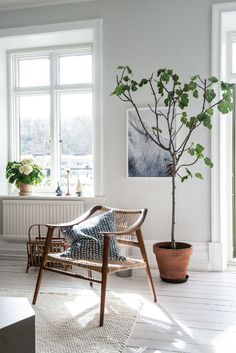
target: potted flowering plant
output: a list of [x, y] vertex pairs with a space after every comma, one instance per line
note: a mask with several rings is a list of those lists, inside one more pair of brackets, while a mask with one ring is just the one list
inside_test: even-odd
[[[123, 102], [131, 104], [135, 110], [139, 123], [135, 130], [145, 134], [145, 141], [151, 140], [153, 150], [156, 148], [169, 154], [169, 173], [171, 177], [172, 201], [171, 226], [170, 233], [170, 241], [155, 243], [153, 249], [156, 256], [161, 278], [165, 281], [172, 283], [180, 283], [185, 282], [188, 278], [187, 271], [192, 248], [191, 244], [175, 241], [175, 232], [176, 192], [176, 179], [179, 178], [183, 182], [188, 179], [195, 177], [203, 180], [203, 176], [200, 172], [191, 170], [193, 166], [202, 160], [208, 167], [212, 168], [213, 164], [211, 160], [205, 153], [205, 148], [199, 143], [193, 142], [193, 138], [197, 138], [194, 131], [205, 128], [211, 129], [215, 119], [215, 109], [217, 108], [221, 114], [227, 114], [233, 110], [233, 85], [229, 83], [219, 82], [217, 78], [213, 76], [206, 78], [202, 78], [198, 75], [193, 76], [185, 83], [181, 82], [178, 75], [171, 69], [160, 69], [146, 78], [135, 80], [131, 68], [127, 66], [118, 66], [119, 73], [116, 78], [116, 87], [112, 94], [116, 96]], [[150, 103], [148, 106], [153, 119], [151, 129], [148, 129], [146, 122], [142, 115], [142, 110], [136, 105], [135, 92], [146, 88], [150, 94]], [[161, 128], [161, 121], [166, 129], [168, 138], [166, 144], [164, 134]], [[165, 112], [160, 109], [160, 103], [166, 108]], [[217, 96], [216, 92], [221, 89], [221, 96]], [[159, 162], [156, 160], [152, 161], [155, 166]]]
[[15, 183], [16, 187], [20, 189], [20, 195], [26, 195], [31, 194], [33, 186], [40, 184], [44, 176], [42, 172], [42, 167], [33, 159], [24, 159], [20, 162], [15, 161], [11, 162], [8, 162], [6, 169], [6, 177], [12, 185]]

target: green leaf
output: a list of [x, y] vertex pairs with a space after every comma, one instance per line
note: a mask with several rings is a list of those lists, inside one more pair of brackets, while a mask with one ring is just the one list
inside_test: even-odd
[[179, 80], [179, 76], [177, 74], [173, 74], [172, 77], [173, 81], [176, 82]]
[[213, 128], [212, 127], [211, 121], [211, 117], [207, 115], [206, 114], [206, 118], [203, 122], [203, 125], [209, 129]]
[[193, 96], [194, 98], [198, 98], [199, 97], [198, 90], [194, 90], [193, 92]]
[[190, 81], [189, 85], [189, 89], [193, 91], [195, 90], [197, 86], [195, 82], [191, 81]]
[[214, 112], [212, 108], [210, 108], [206, 110], [207, 115], [208, 115], [212, 116]]
[[184, 84], [184, 88], [182, 89], [186, 92], [189, 91], [189, 85], [188, 84]]
[[186, 125], [187, 121], [187, 113], [186, 112], [182, 112], [181, 121], [182, 123]]
[[212, 83], [217, 83], [218, 81], [218, 80], [215, 76], [211, 76], [208, 78], [208, 82], [209, 81]]
[[158, 89], [158, 93], [162, 96], [164, 95], [164, 86], [162, 82], [160, 81], [158, 81], [157, 85]]
[[126, 67], [128, 74], [132, 74], [132, 71], [130, 67], [128, 66], [126, 66]]
[[121, 96], [124, 92], [125, 93], [126, 90], [129, 90], [129, 86], [120, 84], [120, 85], [117, 86], [112, 94], [113, 94], [117, 96]]
[[194, 81], [198, 79], [199, 77], [199, 75], [195, 75], [191, 77], [191, 81]]
[[194, 148], [190, 148], [189, 147], [188, 152], [191, 156], [194, 156], [195, 152]]
[[166, 72], [165, 71], [162, 75], [161, 73], [160, 79], [166, 83], [168, 83], [170, 79], [170, 75]]
[[208, 103], [211, 103], [216, 96], [215, 91], [212, 89], [207, 89], [205, 92], [205, 97]]
[[162, 130], [161, 129], [156, 127], [152, 127], [153, 132], [154, 131], [158, 131], [156, 132], [162, 133]]
[[201, 113], [197, 115], [197, 119], [201, 122], [205, 120], [206, 118], [207, 120], [208, 115], [204, 113]]
[[188, 126], [189, 128], [193, 128], [197, 122], [195, 115], [194, 117], [193, 115], [190, 119]]
[[198, 144], [196, 146], [196, 151], [200, 153], [204, 150], [204, 147], [202, 145]]
[[125, 66], [118, 66], [117, 68], [118, 70], [122, 70], [125, 69]]
[[139, 87], [141, 87], [149, 82], [148, 81], [148, 80], [144, 78], [144, 79], [141, 80], [139, 84]]
[[202, 174], [200, 173], [195, 173], [195, 177], [202, 180], [203, 178]]
[[188, 106], [189, 100], [188, 95], [187, 93], [183, 93], [180, 97], [179, 103], [178, 104], [181, 109], [183, 109]]
[[188, 179], [189, 176], [187, 175], [182, 177], [181, 178], [181, 182], [183, 182]]
[[211, 168], [213, 167], [213, 164], [210, 158], [206, 157], [204, 159], [205, 164]]
[[233, 102], [226, 102], [225, 101], [221, 102], [218, 106], [218, 110], [223, 114], [226, 114], [232, 111], [233, 109]]
[[129, 76], [124, 76], [123, 79], [126, 83], [127, 82], [130, 80]]
[[160, 76], [164, 71], [165, 73], [165, 69], [159, 69], [157, 72], [157, 76]]
[[184, 92], [180, 89], [176, 89], [176, 95], [178, 96], [182, 96], [180, 95]]
[[191, 178], [192, 176], [192, 174], [188, 168], [185, 168], [187, 173]]

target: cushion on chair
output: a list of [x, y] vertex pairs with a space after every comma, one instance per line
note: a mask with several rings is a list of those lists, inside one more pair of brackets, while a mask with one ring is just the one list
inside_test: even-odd
[[[60, 255], [63, 256], [87, 260], [90, 259], [94, 259], [101, 260], [103, 256], [103, 237], [98, 233], [103, 232], [116, 232], [116, 227], [115, 218], [113, 213], [114, 212], [110, 211], [89, 219], [79, 224], [72, 227], [63, 229], [62, 231], [70, 247], [63, 253]], [[126, 260], [124, 257], [120, 255], [120, 250], [117, 244], [115, 237], [113, 237], [110, 242], [110, 251], [109, 256], [111, 260]]]

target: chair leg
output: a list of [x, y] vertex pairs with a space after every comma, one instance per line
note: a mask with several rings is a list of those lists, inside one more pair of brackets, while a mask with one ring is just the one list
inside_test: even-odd
[[153, 282], [151, 273], [148, 259], [145, 246], [143, 239], [142, 233], [140, 228], [136, 232], [138, 240], [139, 240], [140, 246], [140, 250], [144, 260], [146, 264], [146, 269], [145, 267], [147, 278], [148, 278], [148, 282], [150, 287], [154, 302], [157, 302], [157, 296], [156, 298], [155, 288]]
[[[88, 276], [91, 277], [92, 277], [92, 271], [90, 270], [88, 270]], [[93, 287], [93, 282], [92, 281], [88, 282], [90, 283], [90, 287]]]
[[148, 261], [146, 264], [146, 273], [148, 280], [149, 285], [151, 290], [154, 302], [157, 302], [157, 299], [155, 289], [153, 282], [151, 273]]
[[108, 269], [108, 259], [109, 253], [110, 241], [109, 237], [104, 237], [103, 254], [102, 276], [101, 289], [101, 293], [100, 312], [100, 321], [99, 326], [102, 327], [104, 322], [104, 312], [105, 308], [106, 292], [107, 283]]
[[25, 273], [29, 273], [28, 272], [30, 266], [27, 262], [27, 265]]
[[102, 327], [104, 322], [104, 316], [105, 306], [106, 296], [107, 278], [107, 273], [104, 273], [102, 276], [101, 290], [101, 294], [100, 311], [100, 321], [99, 326]]
[[40, 287], [43, 274], [43, 269], [41, 265], [39, 271], [36, 285], [33, 299], [32, 304], [34, 305], [36, 302], [38, 294]]

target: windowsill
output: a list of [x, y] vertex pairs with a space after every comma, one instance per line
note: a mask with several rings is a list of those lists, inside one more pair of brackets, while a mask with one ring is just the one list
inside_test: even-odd
[[87, 202], [91, 201], [96, 202], [103, 202], [107, 199], [106, 198], [105, 196], [79, 196], [81, 197], [71, 195], [69, 196], [64, 196], [66, 195], [61, 196], [57, 196], [54, 194], [35, 194], [28, 196], [21, 196], [17, 194], [9, 194], [7, 195], [0, 195], [0, 201], [1, 199], [8, 200], [48, 200], [67, 201], [83, 201]]

